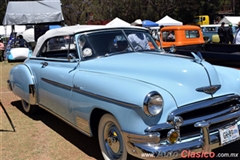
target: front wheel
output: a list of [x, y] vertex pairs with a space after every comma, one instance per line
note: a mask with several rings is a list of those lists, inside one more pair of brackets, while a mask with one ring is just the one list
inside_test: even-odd
[[32, 105], [27, 102], [26, 101], [22, 99], [22, 101], [21, 99], [23, 109], [25, 113], [29, 114], [33, 114], [38, 112], [39, 111], [39, 107], [36, 105]]
[[100, 120], [98, 128], [98, 138], [101, 151], [104, 159], [107, 160], [127, 160], [128, 156], [128, 155], [124, 142], [121, 132], [121, 130], [120, 126], [115, 118], [110, 114], [104, 114]]

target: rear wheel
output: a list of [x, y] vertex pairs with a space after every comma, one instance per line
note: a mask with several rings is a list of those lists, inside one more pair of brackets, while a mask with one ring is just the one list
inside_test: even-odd
[[100, 120], [98, 128], [98, 138], [101, 151], [104, 159], [107, 160], [127, 160], [128, 155], [124, 142], [123, 137], [121, 133], [121, 129], [120, 126], [115, 118], [110, 114], [104, 114]]
[[26, 101], [22, 99], [22, 101], [21, 99], [23, 109], [25, 113], [29, 114], [33, 114], [38, 112], [39, 111], [39, 107], [36, 105], [32, 105], [27, 102]]

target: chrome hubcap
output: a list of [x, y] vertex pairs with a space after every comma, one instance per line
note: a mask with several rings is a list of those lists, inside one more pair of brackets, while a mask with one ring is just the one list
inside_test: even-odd
[[109, 155], [112, 159], [117, 159], [121, 158], [123, 149], [123, 143], [122, 138], [120, 132], [116, 126], [114, 124], [110, 123], [108, 124], [107, 124], [104, 130], [104, 134], [105, 146], [107, 151]]
[[118, 140], [118, 136], [116, 132], [111, 130], [109, 133], [109, 135], [107, 139], [107, 142], [109, 146], [114, 153], [117, 153], [119, 151], [120, 147], [119, 141]]

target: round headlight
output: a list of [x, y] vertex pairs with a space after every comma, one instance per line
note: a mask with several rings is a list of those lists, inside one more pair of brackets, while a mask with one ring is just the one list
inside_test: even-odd
[[144, 111], [146, 115], [151, 116], [155, 116], [162, 112], [163, 106], [163, 100], [160, 94], [156, 92], [152, 92], [148, 94], [145, 99], [144, 104]]

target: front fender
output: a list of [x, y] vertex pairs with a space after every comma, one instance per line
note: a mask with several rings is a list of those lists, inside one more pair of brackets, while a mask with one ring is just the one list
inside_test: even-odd
[[[74, 117], [81, 117], [85, 120], [89, 122], [90, 116], [92, 111], [96, 108], [103, 110], [112, 114], [117, 120], [124, 131], [133, 132], [140, 134], [143, 134], [145, 129], [149, 126], [157, 124], [162, 122], [166, 122], [168, 116], [171, 112], [177, 108], [176, 102], [170, 93], [156, 86], [134, 79], [129, 79], [129, 78], [97, 73], [91, 72], [86, 72], [86, 74], [82, 73], [80, 74], [76, 74], [74, 77], [73, 84], [75, 88], [71, 98], [71, 103], [70, 105], [73, 111]], [[159, 92], [162, 96], [164, 100], [164, 108], [162, 114], [154, 117], [149, 117], [144, 113], [143, 108], [142, 109], [145, 96], [151, 91], [155, 91]]]
[[27, 102], [31, 104], [36, 104], [35, 87], [35, 82], [34, 77], [31, 72], [27, 66], [23, 64], [19, 64], [19, 65], [13, 67], [10, 72], [8, 81], [10, 88], [13, 92], [16, 95]]

